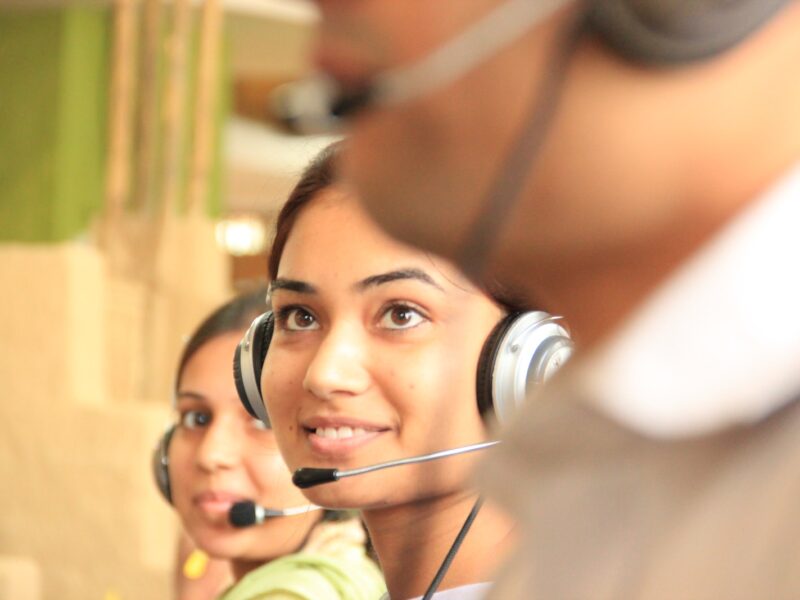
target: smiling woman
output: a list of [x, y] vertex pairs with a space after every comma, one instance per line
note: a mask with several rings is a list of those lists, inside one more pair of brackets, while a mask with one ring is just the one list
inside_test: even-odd
[[[269, 266], [274, 329], [262, 371], [262, 390], [279, 448], [291, 470], [304, 467], [349, 469], [486, 441], [489, 435], [476, 398], [476, 373], [484, 343], [507, 312], [502, 303], [472, 284], [449, 263], [391, 240], [365, 215], [356, 199], [333, 181], [334, 146], [312, 164], [280, 214]], [[477, 456], [465, 455], [438, 462], [405, 466], [314, 487], [304, 491], [312, 502], [328, 507], [361, 509], [384, 571], [392, 599], [414, 598], [426, 591], [466, 518], [473, 512], [479, 497], [468, 481]], [[494, 568], [513, 544], [512, 524], [489, 503], [482, 507], [439, 587], [442, 598], [478, 598], [487, 590]]]
[[[385, 588], [378, 567], [366, 556], [366, 535], [358, 519], [344, 513], [315, 510], [291, 483], [290, 474], [277, 448], [275, 435], [269, 425], [251, 417], [239, 403], [230, 364], [237, 344], [249, 322], [266, 309], [264, 289], [232, 300], [207, 318], [188, 341], [178, 367], [176, 389], [177, 422], [160, 443], [156, 472], [159, 488], [178, 513], [189, 537], [199, 549], [215, 560], [228, 562], [235, 584], [221, 595], [220, 600], [376, 600]], [[231, 523], [235, 504], [243, 502], [285, 511], [287, 515], [249, 521], [248, 527], [234, 527]], [[216, 597], [221, 587], [213, 581], [203, 597]], [[180, 598], [198, 598], [194, 595], [179, 593]], [[184, 581], [188, 587], [198, 587], [194, 581]]]

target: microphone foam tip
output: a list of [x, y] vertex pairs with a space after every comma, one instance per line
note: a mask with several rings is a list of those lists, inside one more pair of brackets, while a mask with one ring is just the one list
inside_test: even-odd
[[228, 515], [230, 524], [235, 527], [240, 528], [252, 526], [257, 523], [256, 508], [254, 503], [250, 501], [241, 501], [235, 503], [231, 508]]
[[295, 486], [304, 489], [316, 486], [322, 484], [337, 481], [339, 477], [336, 469], [316, 468], [305, 467], [296, 470], [293, 475], [292, 480]]

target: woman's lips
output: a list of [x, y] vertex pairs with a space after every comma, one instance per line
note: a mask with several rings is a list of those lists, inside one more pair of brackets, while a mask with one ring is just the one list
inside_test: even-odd
[[329, 457], [343, 457], [390, 431], [389, 427], [366, 422], [357, 419], [341, 418], [313, 418], [306, 421], [303, 425], [309, 443], [313, 451], [317, 454]]
[[228, 492], [220, 491], [206, 491], [195, 495], [192, 499], [194, 504], [203, 511], [211, 515], [217, 515], [223, 513], [227, 514], [233, 504], [239, 501], [247, 499], [240, 495]]
[[307, 430], [307, 437], [312, 448], [317, 454], [329, 456], [338, 456], [342, 457], [369, 443], [378, 437], [384, 434], [387, 430], [379, 431], [363, 431], [348, 437], [338, 438], [329, 437], [325, 434], [320, 435], [316, 430]]

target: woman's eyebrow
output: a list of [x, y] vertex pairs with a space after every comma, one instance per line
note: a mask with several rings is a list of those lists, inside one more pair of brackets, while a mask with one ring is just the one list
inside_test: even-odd
[[190, 390], [181, 390], [177, 392], [176, 397], [177, 400], [185, 399], [188, 400], [205, 401], [207, 400], [206, 396], [198, 392]]
[[286, 290], [304, 294], [317, 294], [317, 289], [312, 285], [304, 281], [281, 278], [277, 278], [270, 283], [269, 292], [272, 293], [278, 290]]
[[404, 268], [370, 276], [356, 283], [354, 287], [360, 292], [370, 287], [378, 286], [395, 281], [409, 279], [419, 281], [435, 288], [443, 292], [444, 290], [431, 276], [421, 269], [415, 268]]

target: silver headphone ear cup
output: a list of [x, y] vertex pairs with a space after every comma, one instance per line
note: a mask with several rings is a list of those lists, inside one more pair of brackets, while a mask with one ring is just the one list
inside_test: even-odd
[[169, 474], [169, 447], [177, 425], [171, 425], [159, 439], [158, 443], [153, 453], [151, 465], [156, 485], [163, 498], [172, 505], [171, 485]]
[[254, 418], [258, 418], [251, 404], [251, 402], [244, 384], [244, 379], [242, 373], [243, 364], [242, 351], [242, 342], [240, 342], [235, 351], [233, 363], [233, 374], [238, 396], [245, 410]]
[[638, 1], [630, 0], [592, 0], [588, 10], [589, 29], [600, 36], [607, 44], [624, 57], [635, 62], [666, 65], [680, 64], [712, 57], [738, 44], [776, 13], [789, 0], [708, 0], [692, 2], [669, 0]]
[[572, 354], [573, 344], [565, 327], [559, 323], [560, 319], [539, 310], [516, 315], [499, 330], [500, 335], [494, 340], [491, 362], [486, 366], [491, 377], [491, 401], [497, 421], [501, 424], [508, 424], [524, 403], [531, 392], [555, 373]]
[[494, 366], [501, 341], [515, 321], [522, 313], [513, 312], [507, 315], [496, 324], [483, 346], [478, 364], [476, 382], [476, 392], [479, 411], [484, 420], [488, 414], [496, 414], [494, 403], [493, 378]]
[[264, 361], [271, 341], [274, 320], [271, 312], [267, 312], [256, 318], [237, 347], [234, 357], [233, 365], [234, 379], [239, 397], [244, 407], [250, 415], [259, 419], [269, 427], [270, 422], [263, 399], [261, 391], [261, 374]]
[[574, 344], [564, 329], [564, 334], [556, 333], [544, 340], [536, 350], [529, 366], [526, 381], [526, 396], [533, 392], [535, 388], [544, 384], [570, 359], [574, 349]]

